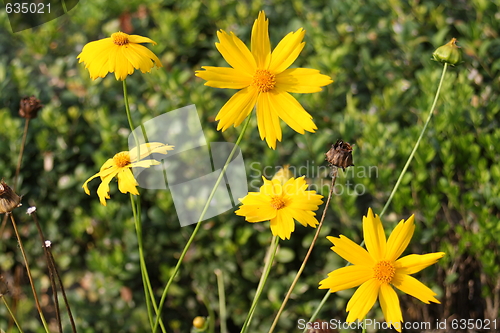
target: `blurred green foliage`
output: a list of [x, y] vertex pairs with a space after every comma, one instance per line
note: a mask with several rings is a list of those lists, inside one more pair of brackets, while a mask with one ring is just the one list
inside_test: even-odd
[[[284, 126], [283, 142], [273, 152], [259, 139], [255, 118], [241, 145], [249, 177], [250, 191], [256, 191], [261, 184], [259, 171], [290, 163], [326, 196], [329, 182], [324, 154], [339, 137], [354, 145], [354, 167], [341, 173], [320, 239], [279, 324], [278, 332], [294, 332], [299, 318], [308, 319], [325, 293], [316, 286], [328, 273], [346, 263], [330, 250], [325, 236], [342, 234], [361, 241], [361, 218], [371, 206], [378, 213], [386, 201], [426, 119], [443, 66], [431, 60], [433, 50], [455, 36], [464, 53], [464, 63], [449, 69], [432, 123], [383, 221], [389, 232], [396, 222], [415, 213], [418, 226], [409, 249], [412, 253], [447, 252], [439, 264], [416, 275], [438, 293], [441, 305], [425, 305], [403, 295], [404, 320], [417, 321], [451, 318], [497, 318], [499, 298], [500, 254], [498, 236], [500, 232], [499, 100], [500, 40], [499, 5], [497, 1], [395, 0], [265, 1], [190, 0], [182, 1], [136, 0], [121, 2], [92, 0], [82, 1], [67, 15], [34, 29], [12, 34], [5, 10], [0, 13], [0, 178], [13, 182], [24, 122], [17, 114], [20, 97], [37, 95], [46, 106], [30, 124], [18, 192], [23, 195], [23, 207], [15, 211], [40, 294], [51, 295], [37, 232], [25, 209], [35, 204], [47, 239], [51, 240], [80, 332], [145, 332], [148, 326], [135, 234], [128, 196], [120, 194], [113, 182], [107, 208], [100, 205], [96, 194], [97, 182], [90, 183], [91, 196], [87, 196], [80, 187], [109, 157], [127, 148], [128, 125], [125, 114], [120, 83], [111, 75], [93, 82], [76, 57], [84, 45], [118, 30], [150, 37], [159, 44], [149, 48], [161, 58], [164, 68], [148, 74], [136, 73], [127, 79], [135, 124], [166, 112], [195, 103], [208, 141], [235, 141], [240, 129], [216, 132], [215, 116], [232, 92], [210, 88], [193, 75], [202, 66], [228, 66], [215, 48], [217, 29], [231, 30], [249, 45], [251, 27], [260, 9], [269, 17], [271, 42], [274, 47], [285, 34], [304, 26], [306, 47], [293, 66], [317, 68], [335, 80], [320, 93], [295, 96], [313, 116], [319, 131], [301, 136]], [[193, 317], [209, 314], [203, 300], [219, 314], [215, 269], [224, 270], [229, 331], [242, 326], [253, 296], [271, 235], [267, 223], [249, 224], [229, 211], [204, 223], [169, 294], [163, 317], [170, 332], [189, 332]], [[145, 255], [155, 292], [159, 295], [194, 227], [180, 228], [169, 191], [142, 190]], [[298, 226], [290, 241], [283, 241], [267, 287], [255, 315], [252, 332], [266, 332], [313, 238], [314, 230]], [[0, 272], [10, 283], [12, 293], [8, 296], [25, 331], [42, 332], [12, 229], [8, 223], [0, 238]], [[319, 317], [345, 320], [345, 305], [353, 291], [345, 291], [332, 295]], [[6, 329], [9, 321], [5, 307], [0, 307], [0, 328]], [[381, 319], [379, 309], [369, 314]], [[41, 303], [50, 304], [45, 295]]]

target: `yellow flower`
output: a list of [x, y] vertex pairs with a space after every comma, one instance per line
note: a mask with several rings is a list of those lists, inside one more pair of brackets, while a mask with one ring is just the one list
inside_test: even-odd
[[154, 66], [163, 67], [157, 56], [151, 51], [139, 43], [151, 43], [155, 46], [157, 43], [148, 38], [137, 35], [131, 35], [121, 32], [116, 32], [111, 35], [111, 37], [88, 43], [84, 47], [81, 53], [77, 56], [79, 63], [84, 62], [85, 68], [89, 70], [91, 78], [94, 80], [99, 77], [103, 78], [109, 73], [115, 73], [116, 80], [123, 80], [134, 72], [134, 69], [140, 69], [143, 73], [150, 72]]
[[152, 159], [148, 159], [144, 160], [144, 158], [152, 154], [167, 154], [167, 151], [173, 150], [173, 146], [155, 142], [140, 145], [140, 158], [137, 160], [137, 148], [134, 148], [130, 151], [124, 151], [117, 154], [112, 158], [107, 160], [101, 167], [99, 172], [86, 180], [82, 187], [83, 187], [86, 194], [91, 195], [87, 185], [89, 181], [97, 177], [101, 177], [101, 183], [98, 188], [97, 193], [100, 199], [101, 204], [106, 206], [106, 199], [110, 199], [109, 192], [109, 182], [117, 175], [119, 190], [123, 193], [131, 193], [135, 195], [140, 195], [136, 187], [138, 184], [130, 168], [137, 167], [147, 168], [151, 166], [160, 164], [160, 162]]
[[219, 122], [218, 129], [224, 131], [232, 125], [239, 126], [250, 113], [255, 105], [260, 136], [262, 140], [265, 138], [270, 148], [275, 149], [276, 145], [276, 140], [281, 141], [282, 135], [279, 118], [293, 129], [302, 135], [305, 131], [314, 132], [317, 128], [313, 121], [311, 115], [288, 93], [311, 93], [321, 91], [321, 87], [333, 82], [329, 76], [323, 75], [317, 70], [302, 68], [292, 68], [288, 69], [299, 55], [306, 43], [302, 42], [305, 32], [302, 28], [285, 36], [271, 53], [271, 49], [268, 31], [268, 22], [262, 10], [253, 26], [251, 40], [251, 52], [241, 40], [232, 33], [229, 34], [222, 30], [216, 33], [220, 42], [215, 44], [217, 48], [227, 62], [233, 68], [221, 67], [203, 66], [204, 71], [197, 71], [195, 75], [207, 81], [204, 85], [219, 88], [242, 89], [231, 97], [219, 112], [216, 118]]
[[410, 275], [418, 272], [435, 263], [446, 254], [442, 252], [432, 253], [421, 255], [412, 254], [398, 259], [408, 245], [413, 235], [415, 228], [413, 214], [405, 223], [403, 219], [395, 228], [387, 241], [380, 218], [369, 209], [367, 217], [363, 217], [363, 232], [367, 250], [342, 235], [338, 238], [334, 237], [326, 237], [335, 245], [330, 249], [354, 265], [341, 268], [329, 273], [327, 278], [320, 282], [320, 289], [330, 289], [331, 293], [359, 286], [347, 305], [348, 316], [346, 322], [350, 323], [359, 320], [363, 320], [378, 298], [383, 314], [388, 325], [392, 325], [397, 331], [401, 332], [402, 315], [398, 297], [391, 285], [429, 305], [429, 302], [441, 303], [434, 297], [436, 293], [419, 281]]
[[263, 177], [264, 185], [260, 188], [260, 192], [253, 192], [241, 199], [242, 205], [235, 213], [240, 216], [244, 216], [248, 222], [260, 222], [270, 220], [272, 235], [278, 236], [282, 239], [289, 239], [292, 233], [295, 229], [294, 219], [306, 226], [308, 225], [315, 228], [319, 223], [315, 217], [315, 212], [322, 203], [322, 195], [318, 195], [315, 191], [306, 191], [307, 185], [303, 177], [295, 179], [291, 178], [282, 185], [279, 179], [268, 180]]

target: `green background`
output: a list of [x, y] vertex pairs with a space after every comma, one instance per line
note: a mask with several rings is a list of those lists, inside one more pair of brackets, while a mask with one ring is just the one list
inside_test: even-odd
[[[275, 46], [284, 35], [301, 27], [306, 30], [305, 48], [293, 66], [318, 69], [335, 80], [320, 93], [294, 96], [313, 116], [319, 130], [314, 134], [299, 135], [283, 124], [283, 140], [273, 152], [259, 137], [254, 117], [241, 145], [252, 192], [261, 185], [259, 170], [289, 164], [299, 170], [326, 196], [329, 182], [324, 154], [339, 137], [353, 145], [354, 167], [342, 173], [315, 250], [275, 332], [297, 332], [297, 319], [308, 319], [326, 293], [316, 287], [329, 272], [346, 264], [332, 250], [325, 236], [345, 235], [361, 243], [361, 222], [369, 207], [379, 214], [424, 124], [443, 66], [431, 59], [433, 50], [456, 36], [464, 54], [464, 64], [449, 68], [435, 114], [414, 159], [382, 222], [389, 233], [397, 222], [415, 213], [416, 231], [407, 253], [447, 252], [438, 264], [414, 275], [436, 292], [442, 304], [427, 305], [400, 292], [404, 320], [416, 322], [459, 319], [500, 318], [500, 249], [500, 204], [499, 127], [500, 11], [498, 1], [481, 0], [463, 1], [334, 0], [330, 1], [176, 1], [134, 0], [125, 2], [82, 0], [69, 14], [36, 28], [12, 34], [5, 10], [0, 10], [0, 177], [12, 184], [25, 120], [18, 116], [19, 99], [34, 94], [46, 106], [30, 124], [18, 192], [23, 195], [23, 206], [14, 211], [46, 313], [52, 328], [54, 323], [51, 291], [39, 238], [31, 218], [24, 211], [35, 204], [46, 238], [50, 239], [80, 332], [148, 332], [148, 324], [129, 197], [118, 192], [116, 182], [111, 182], [111, 199], [104, 208], [95, 193], [99, 181], [90, 182], [91, 197], [86, 195], [80, 186], [110, 157], [127, 148], [128, 127], [120, 84], [112, 75], [93, 81], [76, 58], [85, 44], [120, 30], [152, 38], [158, 45], [149, 47], [162, 61], [164, 67], [149, 74], [135, 73], [127, 79], [135, 124], [189, 104], [196, 104], [207, 140], [235, 142], [241, 128], [217, 132], [214, 117], [234, 91], [209, 88], [193, 72], [203, 66], [228, 66], [215, 48], [217, 29], [232, 31], [249, 45], [251, 27], [260, 9], [269, 17], [271, 45]], [[271, 236], [268, 223], [249, 224], [232, 211], [204, 222], [168, 295], [163, 317], [169, 332], [190, 332], [193, 317], [208, 315], [207, 306], [219, 316], [216, 268], [224, 272], [229, 332], [238, 332], [249, 308]], [[147, 264], [155, 291], [159, 296], [194, 226], [179, 227], [170, 191], [142, 190], [144, 242]], [[298, 225], [290, 240], [280, 242], [280, 250], [250, 331], [266, 333], [312, 239], [315, 230]], [[9, 221], [0, 236], [0, 269], [11, 290], [6, 298], [26, 332], [42, 332], [15, 236]], [[324, 319], [346, 320], [345, 306], [353, 290], [333, 294], [319, 315]], [[15, 333], [4, 306], [0, 306], [0, 328]], [[378, 305], [367, 316], [383, 320]]]

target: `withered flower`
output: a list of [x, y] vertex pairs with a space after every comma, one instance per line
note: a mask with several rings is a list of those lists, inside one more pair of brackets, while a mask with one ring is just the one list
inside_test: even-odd
[[18, 207], [21, 206], [20, 201], [21, 201], [21, 197], [16, 194], [2, 179], [0, 182], [0, 214], [6, 213], [10, 213], [13, 209]]
[[2, 297], [8, 293], [9, 291], [7, 283], [2, 275], [1, 277], [0, 275], [0, 297]]
[[43, 107], [40, 100], [33, 96], [29, 96], [31, 97], [26, 97], [22, 98], [20, 102], [19, 113], [20, 116], [27, 119], [32, 119], [37, 117], [37, 114], [39, 110]]
[[352, 153], [352, 147], [350, 144], [339, 139], [336, 143], [332, 145], [331, 149], [326, 153], [326, 159], [330, 164], [332, 166], [341, 167], [345, 172], [345, 168], [350, 166], [354, 166], [353, 162]]

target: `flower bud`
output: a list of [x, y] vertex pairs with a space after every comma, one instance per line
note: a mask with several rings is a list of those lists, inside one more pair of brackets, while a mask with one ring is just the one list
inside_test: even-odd
[[326, 159], [330, 164], [332, 166], [341, 167], [345, 172], [345, 168], [350, 166], [354, 166], [353, 162], [352, 153], [352, 146], [348, 143], [341, 140], [337, 140], [337, 141], [326, 154]]
[[205, 327], [206, 321], [204, 317], [198, 316], [194, 318], [193, 322], [193, 326], [198, 329], [203, 329]]
[[6, 213], [10, 213], [13, 209], [18, 207], [21, 206], [20, 201], [21, 201], [21, 197], [16, 194], [3, 180], [1, 181], [0, 182], [0, 214]]
[[276, 179], [280, 181], [281, 185], [284, 185], [289, 179], [293, 177], [293, 175], [289, 169], [289, 165], [286, 165], [278, 171], [273, 177], [272, 180]]
[[19, 113], [20, 116], [27, 119], [32, 119], [37, 117], [38, 110], [39, 111], [43, 106], [41, 103], [41, 101], [33, 96], [29, 96], [31, 97], [26, 97], [22, 98], [20, 102]]
[[438, 48], [434, 51], [433, 56], [434, 60], [452, 65], [455, 65], [462, 62], [462, 54], [460, 48], [456, 44], [457, 41], [456, 38], [452, 38], [450, 42]]

